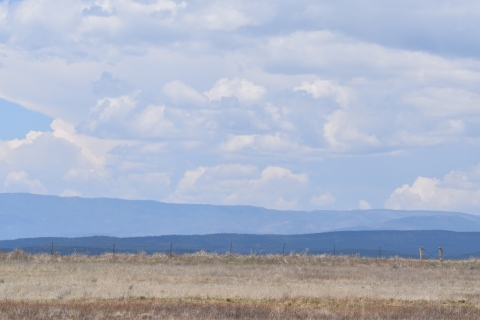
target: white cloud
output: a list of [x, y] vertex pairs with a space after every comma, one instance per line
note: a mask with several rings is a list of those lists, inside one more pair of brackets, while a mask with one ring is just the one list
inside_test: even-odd
[[270, 103], [266, 103], [265, 109], [266, 113], [270, 115], [273, 125], [277, 126], [280, 130], [285, 131], [294, 131], [296, 128], [294, 124], [287, 120], [288, 118], [292, 113], [290, 109], [286, 108], [285, 107], [281, 109], [277, 107]]
[[137, 109], [138, 101], [131, 96], [122, 96], [117, 98], [108, 98], [99, 100], [94, 108], [93, 107], [88, 120], [80, 125], [80, 131], [86, 133], [99, 135], [104, 138], [107, 137], [120, 138], [133, 136], [138, 139], [146, 138], [159, 137], [175, 134], [176, 129], [175, 124], [167, 119], [165, 115], [166, 106], [149, 105], [145, 107], [140, 111], [134, 112]]
[[370, 204], [366, 201], [364, 200], [360, 200], [359, 205], [358, 203], [358, 208], [362, 210], [367, 210], [372, 208]]
[[162, 89], [163, 93], [169, 97], [174, 103], [179, 104], [184, 104], [203, 105], [207, 103], [207, 97], [199, 92], [193, 88], [180, 81], [177, 80], [166, 83]]
[[440, 117], [457, 116], [476, 116], [480, 115], [480, 95], [476, 93], [470, 92], [464, 89], [446, 88], [440, 88], [430, 87], [417, 91], [408, 93], [402, 100], [406, 103], [410, 103], [416, 106], [424, 113], [429, 116]]
[[143, 137], [158, 137], [166, 135], [170, 133], [175, 130], [174, 124], [171, 122], [165, 119], [164, 110], [165, 112], [165, 106], [157, 106], [149, 105], [139, 114], [136, 115], [131, 125], [133, 130]]
[[349, 100], [349, 89], [345, 87], [340, 86], [330, 81], [326, 80], [316, 79], [313, 83], [309, 83], [305, 81], [299, 86], [294, 87], [294, 91], [305, 91], [310, 94], [315, 98], [322, 98], [326, 97], [333, 96], [338, 104], [343, 107], [347, 107]]
[[[378, 177], [388, 176], [376, 171], [368, 181], [355, 173], [337, 183], [340, 169], [333, 157], [339, 157], [350, 170], [361, 170], [355, 156], [369, 157], [372, 163], [389, 162], [392, 156], [412, 156], [412, 165], [405, 169], [412, 177], [422, 175], [416, 156], [437, 160], [439, 153], [452, 158], [457, 151], [465, 163], [479, 161], [471, 151], [479, 145], [480, 60], [477, 41], [473, 41], [479, 26], [478, 5], [470, 1], [452, 5], [428, 0], [410, 7], [378, 0], [365, 7], [352, 0], [345, 2], [282, 2], [213, 0], [197, 1], [144, 0], [94, 1], [25, 0], [0, 2], [0, 97], [53, 117], [52, 132], [32, 131], [24, 137], [0, 142], [0, 179], [5, 179], [10, 172], [25, 172], [41, 182], [51, 195], [76, 192], [84, 196], [110, 196], [134, 198], [171, 199], [181, 201], [260, 204], [278, 208], [353, 207], [359, 204], [354, 192], [348, 191], [351, 185], [385, 188]], [[473, 190], [444, 186], [445, 179], [433, 185], [418, 182], [415, 186], [439, 194], [450, 188], [469, 195]], [[418, 197], [421, 192], [412, 186], [392, 196], [392, 205], [407, 206], [401, 199], [410, 193]], [[316, 179], [305, 180], [280, 169], [290, 167]], [[314, 193], [339, 183], [334, 195]], [[418, 206], [431, 206], [432, 200], [419, 199]], [[394, 166], [372, 166], [384, 173]], [[376, 195], [365, 195], [371, 201], [380, 201]], [[435, 146], [420, 150], [419, 146]]]
[[211, 176], [223, 179], [228, 178], [240, 178], [251, 177], [257, 172], [257, 168], [253, 165], [231, 164], [220, 164], [215, 166], [208, 169], [209, 173]]
[[380, 140], [374, 135], [370, 135], [359, 130], [355, 125], [355, 121], [346, 111], [338, 110], [327, 117], [327, 121], [324, 125], [324, 136], [327, 141], [333, 148], [341, 151], [360, 147], [358, 146], [376, 147], [381, 145]]
[[93, 181], [100, 182], [104, 182], [110, 178], [110, 172], [103, 170], [97, 170], [92, 168], [72, 167], [67, 171], [63, 177], [63, 180], [70, 182], [70, 181], [79, 182], [89, 182]]
[[81, 153], [84, 159], [92, 164], [97, 168], [101, 168], [105, 163], [106, 154], [110, 148], [114, 146], [116, 142], [106, 140], [100, 141], [96, 139], [77, 134], [74, 126], [60, 119], [55, 119], [51, 124], [51, 128], [54, 130], [52, 135], [56, 138], [63, 139], [75, 145], [81, 149]]
[[[39, 49], [65, 47], [88, 45], [90, 41], [97, 39], [104, 43], [111, 43], [119, 40], [121, 34], [127, 30], [137, 33], [146, 28], [160, 27], [172, 23], [177, 13], [186, 7], [186, 2], [162, 1], [141, 2], [124, 0], [115, 2], [105, 1], [98, 2], [94, 1], [59, 1], [54, 0], [41, 2], [31, 1], [26, 1], [14, 4], [6, 5], [8, 13], [3, 20], [9, 27], [5, 33], [10, 44], [27, 48]], [[35, 37], [43, 38], [43, 42]]]
[[293, 174], [290, 170], [285, 168], [272, 166], [269, 166], [263, 170], [261, 174], [261, 179], [259, 180], [252, 181], [249, 183], [258, 184], [262, 184], [268, 182], [268, 181], [285, 179], [290, 180], [295, 180], [301, 183], [308, 183], [308, 176], [305, 174]]
[[96, 105], [91, 111], [91, 117], [94, 119], [89, 122], [88, 126], [91, 131], [95, 131], [95, 130], [99, 124], [111, 122], [115, 121], [116, 122], [124, 120], [136, 107], [136, 100], [131, 96], [123, 96], [116, 98], [107, 98], [99, 100]]
[[27, 173], [23, 171], [13, 171], [8, 174], [4, 182], [4, 191], [11, 192], [25, 192], [37, 194], [46, 194], [47, 190], [38, 179], [30, 180]]
[[194, 170], [187, 170], [178, 184], [176, 190], [165, 200], [176, 202], [202, 202], [222, 204], [248, 204], [280, 209], [289, 209], [298, 208], [299, 198], [303, 196], [302, 189], [309, 181], [308, 176], [302, 173], [296, 174], [285, 168], [274, 166], [269, 166], [262, 170], [258, 177], [257, 167], [237, 164], [224, 164], [212, 167], [199, 167]]
[[[343, 73], [342, 77], [348, 79], [362, 77], [370, 80], [385, 81], [384, 85], [396, 83], [408, 86], [403, 81], [412, 81], [408, 87], [415, 86], [423, 86], [427, 83], [435, 84], [448, 83], [455, 83], [459, 85], [467, 85], [469, 81], [479, 82], [480, 78], [477, 72], [470, 68], [478, 63], [466, 60], [452, 60], [433, 54], [414, 50], [396, 49], [366, 41], [360, 41], [344, 35], [327, 30], [319, 31], [300, 31], [272, 37], [263, 45], [262, 57], [268, 65], [276, 70], [282, 70], [282, 65], [297, 69], [308, 68], [312, 70], [321, 70], [330, 72], [340, 69]], [[326, 72], [316, 72], [321, 75]]]
[[[28, 172], [29, 175], [34, 176], [45, 185], [49, 192], [55, 192], [58, 187], [58, 180], [68, 168], [75, 165], [92, 166], [93, 164], [82, 156], [82, 149], [70, 142], [62, 138], [57, 138], [52, 132], [44, 132], [29, 143], [25, 143], [15, 148], [3, 148], [4, 171], [9, 172]], [[8, 145], [9, 141], [4, 142], [0, 142], [0, 145]], [[26, 177], [22, 174], [16, 178]], [[36, 191], [40, 192], [41, 188]]]
[[33, 131], [29, 131], [31, 132], [27, 133], [26, 138], [21, 140], [17, 139], [14, 139], [7, 142], [8, 146], [12, 149], [15, 149], [25, 144], [32, 144], [38, 137], [42, 135], [42, 132]]
[[227, 141], [219, 145], [220, 150], [226, 152], [240, 152], [246, 149], [252, 149], [258, 152], [279, 152], [292, 151], [299, 148], [296, 142], [290, 140], [287, 134], [282, 134], [278, 133], [274, 135], [239, 135], [241, 136], [230, 135], [227, 137]]
[[250, 146], [254, 143], [255, 139], [255, 135], [241, 135], [239, 136], [229, 135], [227, 142], [220, 144], [220, 148], [225, 151], [230, 152], [234, 152], [243, 150], [246, 147]]
[[480, 165], [469, 172], [453, 171], [446, 175], [442, 179], [423, 177], [418, 177], [412, 185], [406, 184], [396, 189], [390, 196], [385, 203], [385, 207], [391, 209], [424, 210], [461, 211], [474, 213], [478, 214], [480, 210]]
[[195, 189], [195, 184], [200, 177], [205, 173], [207, 168], [203, 167], [199, 167], [194, 170], [190, 170], [186, 171], [183, 177], [178, 184], [177, 189], [177, 193], [184, 193]]
[[266, 91], [264, 87], [256, 85], [253, 83], [245, 79], [236, 78], [230, 79], [226, 78], [222, 78], [216, 82], [212, 88], [204, 94], [211, 100], [220, 100], [224, 97], [234, 97], [238, 98], [241, 102], [254, 102], [262, 98]]
[[336, 198], [329, 192], [327, 192], [318, 196], [312, 196], [311, 200], [309, 201], [315, 206], [319, 206], [321, 207], [331, 205], [335, 203], [336, 202]]
[[214, 1], [202, 2], [201, 9], [193, 14], [187, 14], [184, 19], [185, 22], [192, 27], [211, 30], [232, 31], [241, 27], [246, 26], [257, 25], [269, 19], [272, 15], [273, 8], [269, 3], [262, 1], [250, 1], [247, 3], [228, 0], [221, 1], [215, 0]]

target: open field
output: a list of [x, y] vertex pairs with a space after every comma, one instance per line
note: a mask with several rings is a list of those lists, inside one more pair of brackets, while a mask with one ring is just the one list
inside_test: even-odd
[[137, 255], [70, 256], [32, 255], [17, 251], [10, 253], [0, 253], [0, 318], [9, 319], [43, 318], [48, 319], [158, 319], [179, 318], [218, 319], [282, 318], [308, 319], [480, 319], [480, 260], [446, 261], [423, 261], [394, 258], [388, 259], [374, 259], [346, 257], [292, 255], [288, 256], [259, 256], [221, 255], [201, 253], [171, 257], [161, 254], [151, 256]]

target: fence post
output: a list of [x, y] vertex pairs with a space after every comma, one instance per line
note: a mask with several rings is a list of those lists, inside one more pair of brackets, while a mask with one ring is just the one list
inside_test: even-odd
[[231, 254], [232, 252], [232, 243], [231, 241], [229, 253]]
[[285, 255], [285, 243], [283, 244], [282, 255]]
[[381, 246], [379, 246], [379, 254], [380, 260], [382, 257], [382, 255]]
[[114, 256], [115, 252], [115, 242], [113, 245], [112, 253]]
[[54, 245], [53, 241], [52, 243], [51, 248], [51, 255], [53, 255]]
[[172, 255], [172, 243], [170, 243], [170, 251], [169, 256], [171, 259]]
[[333, 255], [336, 256], [336, 247], [334, 244], [334, 248]]
[[440, 261], [443, 261], [443, 251], [442, 247], [439, 247], [439, 257]]
[[424, 258], [423, 248], [421, 245], [419, 248], [420, 256], [420, 260], [423, 260]]

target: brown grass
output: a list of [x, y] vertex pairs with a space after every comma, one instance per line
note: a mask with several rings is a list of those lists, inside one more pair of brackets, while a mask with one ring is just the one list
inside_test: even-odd
[[148, 256], [144, 254], [108, 254], [100, 256], [72, 255], [67, 256], [40, 254], [33, 255], [17, 250], [9, 253], [0, 253], [0, 319], [64, 319], [72, 317], [76, 319], [182, 319], [187, 318], [210, 319], [287, 319], [480, 319], [480, 260], [446, 261], [423, 261], [397, 258], [381, 259], [350, 257], [334, 257], [326, 255], [310, 256], [299, 254], [286, 256], [228, 255], [208, 254], [203, 252], [172, 257], [162, 254]]
[[210, 302], [186, 301], [149, 301], [135, 300], [48, 302], [6, 301], [0, 302], [0, 318], [5, 319], [466, 319], [478, 319], [480, 315], [478, 309], [471, 306], [449, 305], [437, 303], [371, 300], [330, 300], [308, 299], [304, 301], [286, 301], [271, 303], [262, 303], [222, 302], [214, 301]]

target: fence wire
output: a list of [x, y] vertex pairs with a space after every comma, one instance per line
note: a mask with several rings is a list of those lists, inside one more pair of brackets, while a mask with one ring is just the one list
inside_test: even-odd
[[[209, 253], [225, 254], [227, 253], [248, 255], [249, 254], [263, 255], [274, 254], [283, 254], [288, 255], [298, 253], [306, 255], [319, 255], [321, 254], [341, 256], [351, 256], [377, 258], [386, 258], [398, 256], [404, 258], [419, 258], [418, 247], [412, 249], [408, 251], [385, 247], [377, 248], [344, 248], [332, 245], [331, 248], [310, 246], [311, 247], [289, 246], [288, 244], [272, 245], [264, 245], [260, 244], [250, 245], [235, 245], [235, 243], [229, 243], [225, 245], [197, 245], [177, 243], [164, 243], [144, 245], [127, 245], [119, 243], [112, 244], [108, 246], [104, 245], [67, 245], [61, 244], [49, 243], [43, 245], [25, 246], [21, 246], [5, 248], [0, 248], [0, 251], [11, 251], [17, 248], [29, 253], [45, 253], [65, 255], [74, 254], [99, 255], [110, 253], [125, 253], [134, 254], [142, 252], [146, 254], [153, 254], [158, 253], [179, 255], [189, 253], [194, 253], [202, 251]], [[478, 255], [473, 254], [445, 255], [446, 259], [467, 259], [473, 256], [480, 256], [480, 252]], [[423, 249], [432, 259], [438, 259], [435, 255], [428, 251]]]
[[437, 257], [436, 257], [432, 254], [423, 248], [423, 251], [429, 255], [431, 257], [436, 260], [437, 260]]

